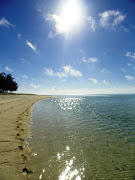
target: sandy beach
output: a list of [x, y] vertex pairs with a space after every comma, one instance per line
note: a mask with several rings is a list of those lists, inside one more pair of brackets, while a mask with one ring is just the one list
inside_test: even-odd
[[30, 134], [31, 114], [32, 106], [38, 101], [42, 99], [49, 98], [50, 98], [50, 96], [28, 95], [0, 95], [0, 180], [21, 180], [25, 179], [24, 173], [30, 173], [30, 171], [26, 166], [26, 162], [30, 159], [31, 155], [31, 151], [29, 146], [28, 148], [27, 138], [31, 135]]

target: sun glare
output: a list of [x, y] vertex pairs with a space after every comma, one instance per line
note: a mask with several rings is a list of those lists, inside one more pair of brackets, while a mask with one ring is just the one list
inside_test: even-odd
[[56, 30], [57, 28], [58, 33], [66, 33], [66, 34], [74, 30], [81, 24], [82, 15], [81, 4], [80, 6], [79, 1], [75, 0], [68, 0], [67, 2], [62, 5], [61, 10], [59, 16], [55, 16], [55, 19], [57, 23], [56, 26]]

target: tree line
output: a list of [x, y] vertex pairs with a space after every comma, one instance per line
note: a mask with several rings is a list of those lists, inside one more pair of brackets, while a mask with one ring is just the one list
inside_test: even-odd
[[0, 72], [0, 93], [7, 93], [8, 91], [13, 92], [11, 91], [16, 91], [18, 88], [18, 84], [17, 84], [15, 80], [14, 82], [14, 79], [11, 74], [7, 74], [2, 72], [1, 74]]

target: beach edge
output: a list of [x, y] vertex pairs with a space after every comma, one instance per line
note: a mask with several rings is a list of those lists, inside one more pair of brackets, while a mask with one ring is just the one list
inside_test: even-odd
[[32, 111], [35, 104], [41, 100], [52, 98], [52, 96], [30, 95], [0, 95], [0, 107], [1, 105], [0, 114], [0, 121], [1, 125], [0, 132], [0, 148], [1, 146], [0, 154], [0, 180], [17, 179], [21, 180], [25, 179], [24, 173], [25, 174], [29, 174], [33, 172], [26, 167], [26, 163], [28, 162], [31, 157], [31, 149], [28, 145], [27, 139], [29, 138], [31, 133], [30, 128], [32, 121]]

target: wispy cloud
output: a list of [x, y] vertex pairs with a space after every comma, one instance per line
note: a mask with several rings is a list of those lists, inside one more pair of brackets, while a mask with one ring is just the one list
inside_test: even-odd
[[66, 29], [65, 30], [66, 24], [65, 20], [64, 22], [61, 16], [54, 14], [49, 14], [45, 16], [46, 21], [54, 21], [55, 23], [55, 28], [56, 32], [54, 32], [50, 31], [48, 37], [52, 38], [53, 37], [58, 34], [60, 34], [65, 33]]
[[127, 75], [124, 77], [128, 80], [134, 80], [134, 77], [129, 75]]
[[82, 60], [82, 62], [87, 63], [94, 63], [98, 61], [99, 60], [95, 57], [93, 57], [87, 58], [83, 57]]
[[123, 72], [128, 72], [123, 68], [121, 68], [122, 73]]
[[90, 15], [88, 18], [89, 25], [89, 29], [95, 31], [97, 26], [96, 22]]
[[45, 68], [45, 73], [49, 76], [54, 76], [55, 75], [52, 69]]
[[30, 83], [30, 86], [34, 88], [35, 89], [39, 88], [41, 86], [37, 85], [33, 84], [35, 83]]
[[21, 34], [17, 34], [17, 38], [20, 39], [21, 39]]
[[24, 79], [28, 79], [28, 76], [24, 74], [25, 75], [22, 75], [23, 80]]
[[49, 76], [56, 76], [60, 78], [63, 78], [64, 76], [64, 78], [68, 76], [65, 72], [53, 72], [53, 70], [51, 69], [45, 68], [45, 73]]
[[129, 67], [131, 67], [133, 65], [128, 62], [127, 65]]
[[57, 34], [52, 31], [50, 31], [48, 35], [49, 38], [54, 38], [56, 35]]
[[26, 41], [26, 43], [33, 51], [37, 53], [37, 47], [30, 42], [31, 41]]
[[85, 55], [85, 53], [83, 49], [80, 49], [80, 53], [84, 55]]
[[109, 85], [109, 81], [105, 80], [104, 80], [101, 82], [100, 83], [97, 79], [93, 78], [89, 78], [88, 80], [89, 80], [94, 84], [102, 84]]
[[135, 70], [135, 66], [132, 64], [128, 62], [127, 65], [129, 67], [134, 70]]
[[100, 72], [104, 73], [105, 71], [104, 67], [103, 69], [100, 70]]
[[58, 24], [57, 20], [58, 22], [57, 17], [57, 15], [53, 14], [48, 14], [44, 15], [45, 20], [48, 21], [54, 21], [55, 23], [55, 31], [53, 31], [51, 30], [48, 35], [49, 38], [53, 38], [58, 34], [62, 32], [59, 32], [58, 26], [57, 22]]
[[110, 83], [106, 80], [103, 80], [103, 83], [107, 85]]
[[131, 52], [128, 52], [127, 51], [126, 56], [132, 59], [133, 60], [135, 60], [135, 53]]
[[101, 73], [110, 73], [110, 71], [108, 69], [104, 68], [103, 68], [99, 70]]
[[87, 63], [87, 61], [85, 57], [83, 57], [82, 60], [83, 63]]
[[8, 20], [3, 17], [4, 18], [0, 19], [0, 26], [4, 26], [8, 28], [10, 27], [14, 27], [15, 26], [8, 21]]
[[79, 76], [82, 76], [82, 73], [79, 71], [74, 69], [69, 65], [67, 65], [63, 67], [64, 70], [66, 74], [69, 74], [71, 76], [77, 76], [75, 77]]
[[6, 71], [13, 72], [13, 70], [7, 66], [5, 68]]
[[93, 78], [89, 78], [88, 81], [89, 79], [92, 83], [97, 84], [98, 84], [98, 81], [97, 80]]
[[90, 57], [92, 58], [88, 58], [88, 62], [94, 63], [98, 61], [99, 60], [95, 57]]
[[106, 28], [107, 26], [107, 28], [111, 27], [113, 29], [118, 28], [116, 27], [126, 19], [126, 15], [122, 14], [121, 12], [117, 10], [118, 11], [112, 10], [109, 11], [104, 11], [103, 13], [99, 14], [100, 18], [99, 24], [101, 25], [99, 26]]
[[20, 61], [22, 64], [31, 65], [31, 63], [23, 58], [20, 58]]
[[129, 32], [130, 32], [129, 28], [122, 26], [121, 27], [121, 28], [123, 31], [128, 33]]
[[60, 78], [64, 78], [68, 77], [68, 74], [64, 72], [56, 72], [56, 74], [55, 75]]
[[45, 68], [45, 73], [49, 76], [55, 76], [61, 78], [65, 78], [69, 76], [75, 77], [79, 77], [83, 76], [81, 72], [72, 68], [72, 66], [68, 65], [64, 66], [63, 65], [63, 70], [65, 71], [61, 72], [53, 72], [53, 70], [51, 69]]

